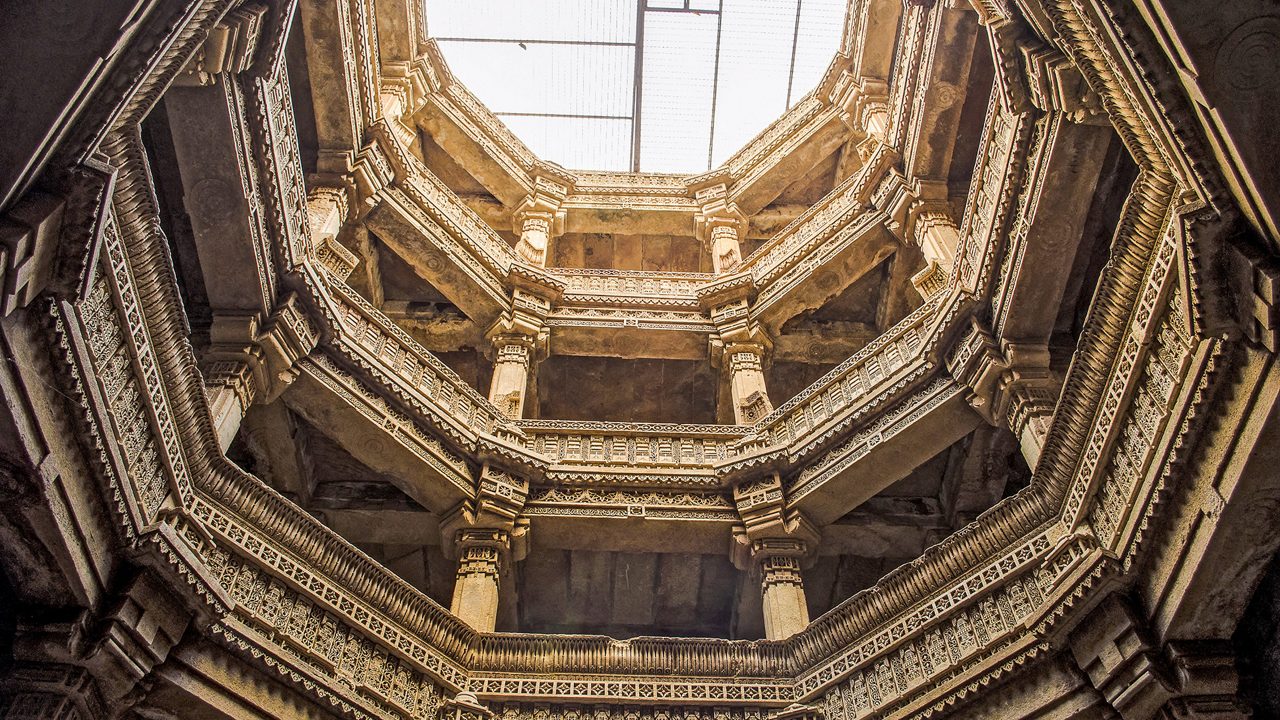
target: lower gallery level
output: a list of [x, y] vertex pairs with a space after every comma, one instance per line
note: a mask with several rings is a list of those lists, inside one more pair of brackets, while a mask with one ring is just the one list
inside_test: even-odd
[[[1280, 18], [1267, 0], [1214, 5], [1160, 0], [854, 0], [828, 9], [840, 27], [804, 26], [804, 3], [617, 0], [607, 7], [486, 0], [476, 38], [449, 30], [472, 6], [440, 0], [216, 0], [45, 3], [20, 1], [0, 30], [0, 106], [10, 126], [0, 173], [0, 718], [436, 718], [443, 720], [856, 720], [867, 718], [1280, 718], [1280, 414], [1276, 123], [1266, 121], [1280, 96]], [[780, 116], [723, 159], [708, 128], [707, 172], [651, 172], [641, 104], [662, 107], [663, 33], [685, 22], [725, 38], [724, 57], [724, 102], [770, 103], [769, 35], [743, 57], [732, 24], [776, 6], [794, 15], [789, 74], [826, 32], [836, 50], [810, 92], [789, 94]], [[630, 170], [576, 170], [528, 128], [566, 120], [632, 123]], [[635, 106], [627, 117], [584, 117], [598, 67], [551, 59], [589, 47], [628, 55]], [[707, 93], [673, 110], [695, 136], [704, 99], [715, 122], [716, 73]], [[578, 13], [597, 13], [612, 41], [572, 38]], [[491, 77], [475, 74], [475, 58], [528, 60]], [[515, 113], [501, 92], [552, 111]], [[570, 149], [582, 158], [593, 141], [584, 130]]]

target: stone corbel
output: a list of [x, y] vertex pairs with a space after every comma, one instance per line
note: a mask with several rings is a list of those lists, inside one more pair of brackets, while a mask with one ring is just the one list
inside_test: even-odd
[[254, 2], [247, 2], [229, 12], [209, 33], [205, 41], [188, 61], [181, 72], [173, 79], [173, 84], [185, 86], [206, 86], [215, 84], [220, 73], [239, 73], [248, 69], [252, 64], [267, 17], [267, 6]]
[[1171, 641], [1160, 647], [1131, 601], [1121, 595], [1111, 594], [1069, 636], [1069, 649], [1077, 665], [1107, 702], [1126, 720], [1153, 718], [1246, 718], [1248, 714], [1238, 695], [1239, 678], [1235, 668], [1233, 651], [1228, 643]]
[[839, 109], [841, 119], [850, 130], [865, 136], [865, 142], [875, 143], [883, 142], [887, 135], [888, 123], [888, 102], [889, 90], [887, 82], [882, 79], [870, 77], [853, 78], [851, 75], [846, 82], [837, 83], [831, 98], [833, 105]]
[[515, 251], [522, 261], [537, 267], [545, 267], [549, 256], [551, 240], [564, 233], [566, 213], [561, 206], [572, 188], [569, 180], [537, 174], [534, 184], [534, 191], [524, 199], [512, 214], [512, 230], [519, 238]]
[[438, 711], [438, 720], [491, 720], [496, 714], [483, 705], [473, 693], [464, 691], [459, 693], [454, 697], [442, 703]]
[[[171, 650], [181, 639], [193, 617], [181, 599], [171, 591], [166, 580], [147, 570], [137, 573], [114, 598], [99, 611], [84, 611], [76, 621], [35, 625], [20, 622], [13, 643], [14, 671], [1, 684], [7, 697], [38, 691], [39, 677], [58, 675], [69, 680], [61, 688], [45, 687], [60, 699], [85, 708], [110, 708], [111, 712], [90, 713], [83, 717], [114, 717], [140, 700], [145, 693], [148, 675], [167, 658]], [[44, 671], [25, 676], [21, 668]], [[36, 680], [36, 686], [28, 685], [24, 680]], [[63, 717], [56, 715], [33, 715], [44, 717]]]
[[969, 332], [949, 357], [946, 364], [956, 380], [970, 388], [969, 403], [992, 426], [1006, 426], [1018, 438], [1028, 466], [1034, 469], [1038, 461], [1056, 404], [1059, 387], [1058, 380], [1050, 370], [1048, 345], [1043, 342], [996, 341], [985, 328], [975, 320]]
[[359, 257], [338, 242], [338, 235], [349, 213], [348, 189], [333, 187], [315, 187], [309, 192], [307, 204], [310, 235], [316, 258], [322, 266], [340, 280], [346, 281], [359, 262]]
[[1109, 121], [1100, 97], [1091, 88], [1075, 64], [1061, 52], [1037, 42], [1018, 43], [1025, 69], [1030, 102], [1044, 111], [1064, 113], [1071, 122], [1083, 124], [1108, 125]]

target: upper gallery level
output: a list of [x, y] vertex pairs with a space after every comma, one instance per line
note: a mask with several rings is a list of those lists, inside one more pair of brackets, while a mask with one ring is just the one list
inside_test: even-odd
[[[480, 528], [501, 536], [503, 588], [477, 622], [506, 629], [783, 638], [1022, 487], [1038, 461], [1052, 409], [1134, 167], [1097, 114], [1097, 99], [1078, 87], [1014, 104], [1003, 93], [991, 37], [970, 7], [905, 8], [891, 0], [850, 4], [838, 50], [812, 89], [717, 168], [694, 175], [569, 170], [537, 157], [452, 74], [437, 41], [422, 36], [419, 11], [381, 3], [377, 37], [347, 34], [329, 3], [305, 2], [283, 40], [282, 66], [260, 117], [245, 113], [237, 90], [193, 61], [143, 131], [199, 357], [211, 389], [219, 443], [232, 457], [436, 599], [462, 613], [453, 559]], [[261, 224], [303, 198], [255, 199], [246, 156], [228, 152], [256, 132], [271, 139], [282, 172], [306, 179], [305, 214], [283, 215], [291, 236], [278, 239]], [[616, 597], [599, 607], [577, 607], [549, 589], [565, 583], [614, 584]], [[261, 17], [246, 7], [223, 21], [233, 49], [253, 46]], [[1061, 84], [1075, 77], [1051, 55], [1027, 57], [1026, 71]], [[786, 561], [806, 567], [808, 592], [787, 600]], [[779, 589], [762, 608], [758, 574], [772, 561]], [[998, 259], [1012, 241], [1022, 254], [1017, 265]], [[634, 572], [644, 591], [615, 583]]]

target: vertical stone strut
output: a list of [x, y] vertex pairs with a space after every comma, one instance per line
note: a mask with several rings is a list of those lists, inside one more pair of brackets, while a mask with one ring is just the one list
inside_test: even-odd
[[522, 560], [527, 552], [528, 522], [521, 516], [530, 486], [525, 480], [486, 464], [480, 474], [475, 502], [462, 503], [441, 521], [443, 549], [457, 559], [457, 573], [450, 611], [480, 632], [492, 632], [496, 627], [500, 605], [514, 608], [515, 590], [511, 575], [512, 563]]
[[742, 525], [734, 528], [731, 543], [731, 558], [738, 569], [748, 572], [758, 572], [760, 576], [762, 608], [766, 638], [772, 640], [784, 639], [804, 629], [810, 621], [801, 572], [801, 562], [816, 552], [819, 533], [799, 512], [786, 512], [785, 496], [779, 475], [775, 472], [760, 480], [743, 482], [734, 488], [734, 499]]

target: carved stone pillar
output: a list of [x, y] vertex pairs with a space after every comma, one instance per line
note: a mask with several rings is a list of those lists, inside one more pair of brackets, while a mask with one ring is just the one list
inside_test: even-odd
[[494, 357], [494, 367], [489, 396], [490, 401], [507, 417], [515, 419], [523, 417], [525, 401], [530, 382], [530, 376], [537, 340], [536, 336], [514, 333], [500, 333], [492, 337]]
[[318, 333], [291, 295], [266, 319], [256, 314], [215, 314], [210, 330], [211, 344], [201, 362], [212, 419], [222, 448], [226, 449], [238, 431], [243, 415], [255, 401], [271, 402], [298, 376], [295, 364], [316, 346]]
[[730, 375], [730, 389], [736, 424], [741, 425], [753, 424], [770, 413], [773, 407], [768, 396], [764, 373], [765, 346], [757, 342], [729, 342], [724, 347], [724, 362]]
[[762, 600], [766, 638], [771, 639], [784, 639], [804, 629], [810, 621], [800, 568], [800, 557], [806, 553], [805, 542], [784, 539], [780, 540], [764, 540], [753, 543], [752, 551], [760, 567], [762, 587]]
[[526, 263], [539, 267], [545, 267], [549, 257], [550, 241], [564, 232], [565, 212], [560, 207], [571, 188], [569, 178], [538, 175], [535, 179], [535, 189], [513, 213], [513, 232], [519, 236], [515, 253]]
[[506, 530], [482, 529], [459, 530], [455, 541], [458, 555], [457, 577], [451, 604], [451, 612], [480, 632], [491, 632], [495, 629], [498, 610], [501, 561], [501, 556], [509, 547], [509, 538]]
[[717, 274], [722, 274], [734, 271], [741, 262], [740, 236], [743, 229], [741, 223], [731, 219], [715, 218], [709, 222], [709, 237], [707, 243], [712, 259], [713, 271]]
[[801, 562], [813, 554], [820, 536], [817, 530], [799, 513], [785, 511], [785, 496], [779, 475], [773, 473], [760, 480], [745, 482], [734, 488], [734, 499], [742, 524], [734, 529], [731, 544], [731, 559], [740, 570], [759, 573], [761, 584], [761, 601], [766, 639], [783, 639], [805, 628], [810, 621], [801, 572]]
[[721, 184], [715, 188], [716, 193], [713, 201], [703, 206], [702, 212], [695, 220], [695, 235], [710, 253], [714, 273], [720, 275], [734, 272], [742, 262], [741, 239], [745, 237], [748, 223], [746, 218], [733, 203], [727, 203], [722, 199], [727, 192]]
[[528, 492], [528, 483], [520, 478], [485, 464], [478, 480], [475, 501], [461, 504], [441, 521], [441, 529], [444, 553], [457, 559], [457, 576], [450, 611], [480, 632], [492, 632], [496, 627], [502, 605], [514, 611], [514, 584], [511, 571], [513, 563], [523, 559], [527, 551], [528, 522], [520, 517]]

